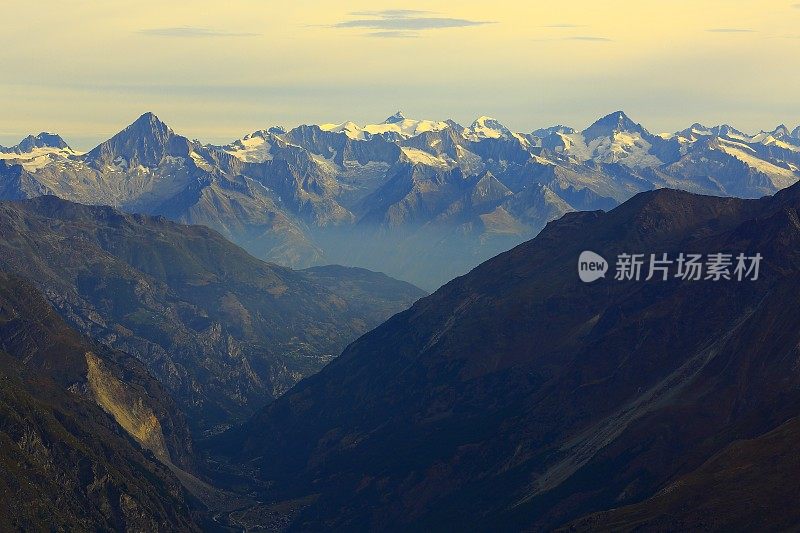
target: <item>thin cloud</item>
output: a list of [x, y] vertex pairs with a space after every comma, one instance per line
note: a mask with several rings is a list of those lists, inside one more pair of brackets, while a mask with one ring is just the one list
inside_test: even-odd
[[400, 37], [405, 38], [418, 37], [420, 31], [451, 28], [460, 28], [491, 24], [491, 21], [482, 21], [448, 17], [432, 16], [436, 14], [427, 11], [396, 9], [392, 10], [351, 12], [350, 16], [361, 17], [350, 20], [345, 20], [332, 25], [336, 28], [377, 30], [366, 35], [377, 37]]
[[592, 42], [597, 43], [603, 43], [614, 42], [614, 39], [598, 36], [583, 35], [579, 36], [556, 37], [542, 38], [532, 39], [537, 42], [549, 42], [572, 41], [584, 42], [588, 43]]
[[743, 28], [714, 28], [705, 30], [708, 32], [715, 33], [754, 33], [755, 30]]
[[409, 31], [381, 31], [377, 32], [373, 32], [366, 34], [371, 37], [386, 38], [415, 38], [420, 36], [419, 32]]
[[593, 36], [572, 36], [568, 37], [564, 37], [563, 40], [583, 41], [596, 42], [612, 42], [612, 39], [607, 38], [603, 37]]
[[182, 26], [180, 27], [171, 27], [144, 29], [137, 32], [143, 35], [155, 37], [190, 38], [211, 38], [234, 37], [252, 37], [262, 35], [257, 33], [235, 32], [231, 32], [203, 27]]
[[800, 9], [800, 3], [795, 3], [797, 4], [793, 4], [792, 7], [796, 9]]
[[434, 12], [419, 10], [395, 9], [388, 9], [390, 10], [372, 11], [358, 11], [349, 13], [349, 15], [354, 16], [385, 17], [401, 18], [414, 16], [434, 14]]

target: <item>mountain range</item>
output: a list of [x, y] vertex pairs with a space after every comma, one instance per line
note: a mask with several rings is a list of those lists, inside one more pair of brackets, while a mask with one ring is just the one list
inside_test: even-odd
[[191, 431], [198, 436], [242, 420], [338, 355], [347, 344], [395, 313], [405, 309], [426, 293], [413, 286], [361, 268], [319, 267], [300, 272], [258, 260], [206, 227], [182, 225], [157, 217], [124, 213], [109, 207], [76, 204], [51, 196], [42, 196], [29, 200], [0, 203], [0, 271], [27, 279], [74, 329], [104, 345], [137, 357], [185, 413]]
[[640, 192], [665, 187], [705, 194], [754, 198], [772, 194], [800, 178], [800, 126], [792, 131], [784, 126], [751, 136], [726, 125], [709, 127], [697, 124], [673, 134], [653, 134], [620, 111], [607, 115], [580, 132], [563, 125], [517, 134], [493, 118], [482, 117], [466, 128], [453, 121], [413, 120], [398, 113], [379, 124], [360, 126], [351, 122], [258, 130], [224, 146], [209, 145], [177, 134], [151, 113], [146, 113], [122, 131], [85, 154], [76, 152], [54, 133], [31, 136], [15, 147], [0, 149], [0, 199], [19, 199], [50, 195], [85, 204], [101, 204], [213, 228], [258, 257], [296, 268], [332, 264], [363, 267], [383, 272], [431, 290], [493, 256], [535, 236], [548, 222], [574, 210], [609, 209]]
[[[580, 132], [561, 126], [521, 135], [484, 116], [468, 127], [395, 115], [378, 125], [333, 124], [267, 129], [225, 146], [210, 146], [179, 136], [150, 113], [88, 153], [77, 153], [55, 134], [42, 133], [0, 153], [0, 232], [0, 463], [0, 529], [206, 530], [210, 529], [327, 530], [671, 530], [790, 529], [800, 521], [793, 498], [798, 492], [800, 317], [793, 304], [800, 287], [800, 187], [797, 178], [798, 132], [782, 127], [752, 137], [729, 127], [694, 126], [672, 135], [653, 135], [619, 111]], [[575, 266], [584, 249], [611, 258], [621, 253], [760, 253], [764, 260], [757, 280], [580, 281]], [[502, 245], [510, 248], [426, 296], [420, 288], [369, 270], [325, 263], [368, 264], [429, 280], [465, 270]], [[315, 265], [298, 271], [262, 260], [225, 239], [225, 235], [288, 264]], [[486, 232], [499, 213], [516, 228], [515, 232]]]
[[[800, 489], [796, 443], [800, 428], [800, 313], [795, 302], [800, 291], [800, 184], [768, 197], [750, 200], [700, 195], [668, 189], [640, 193], [613, 210], [570, 213], [551, 223], [535, 238], [476, 267], [357, 340], [319, 373], [306, 379], [245, 423], [206, 442], [205, 451], [215, 457], [219, 483], [252, 487], [262, 505], [235, 516], [240, 527], [244, 518], [271, 516], [287, 530], [346, 530], [595, 531], [780, 530], [796, 528], [800, 517], [794, 500]], [[591, 284], [580, 281], [577, 270], [579, 254], [591, 249], [609, 259], [624, 253], [762, 254], [757, 280], [616, 280], [612, 274]]]

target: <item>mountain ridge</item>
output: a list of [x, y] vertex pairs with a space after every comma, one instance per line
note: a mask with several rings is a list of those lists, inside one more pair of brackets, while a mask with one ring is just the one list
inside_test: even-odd
[[[774, 448], [776, 460], [791, 470], [797, 463], [787, 449], [800, 399], [796, 371], [799, 314], [790, 303], [800, 287], [799, 185], [770, 197], [748, 200], [700, 195], [668, 189], [640, 193], [614, 210], [572, 213], [548, 224], [538, 236], [480, 265], [352, 343], [342, 356], [240, 426], [218, 437], [208, 448], [233, 463], [248, 461], [249, 470], [234, 473], [241, 479], [256, 479], [267, 502], [318, 495], [314, 503], [293, 518], [291, 528], [433, 529], [467, 527], [473, 530], [550, 530], [562, 526], [572, 528], [656, 527], [666, 524], [688, 528], [731, 525], [739, 501], [754, 501], [757, 509], [748, 514], [763, 527], [782, 523], [781, 500], [770, 494], [797, 492], [797, 476], [761, 477], [752, 489], [725, 480], [725, 494], [736, 494], [731, 503], [714, 497], [718, 471], [729, 480], [737, 468], [773, 469], [769, 464], [750, 465], [751, 438]], [[590, 285], [580, 282], [576, 270], [579, 253], [590, 248], [610, 259], [620, 253], [763, 253], [760, 275], [755, 281], [615, 281], [611, 275]], [[706, 505], [717, 513], [711, 517], [690, 511]], [[750, 450], [744, 459], [727, 451], [743, 446]], [[670, 499], [671, 490], [693, 499]], [[760, 451], [759, 460], [769, 462], [770, 452]], [[680, 480], [692, 482], [685, 491]]]
[[[127, 211], [163, 215], [180, 222], [209, 226], [261, 258], [296, 268], [337, 263], [371, 269], [432, 289], [497, 254], [536, 235], [547, 222], [569, 211], [612, 207], [640, 192], [663, 187], [684, 189], [695, 193], [752, 198], [768, 195], [796, 182], [800, 174], [800, 138], [786, 128], [749, 135], [728, 126], [706, 127], [698, 124], [671, 135], [654, 135], [620, 110], [599, 119], [582, 131], [560, 126], [517, 134], [490, 117], [481, 117], [467, 128], [452, 121], [415, 120], [399, 114], [380, 124], [305, 125], [290, 129], [265, 128], [223, 146], [204, 144], [173, 132], [152, 113], [146, 113], [121, 132], [84, 155], [61, 150], [42, 154], [3, 154], [0, 163], [0, 198], [15, 199], [51, 194], [82, 203], [112, 205]], [[484, 192], [474, 190], [487, 172], [512, 194], [472, 201]]]
[[[690, 132], [693, 128], [719, 135], [732, 134], [755, 138], [758, 134], [776, 134], [800, 139], [800, 125], [791, 130], [786, 124], [780, 124], [772, 130], [762, 130], [750, 136], [728, 124], [721, 124], [709, 127], [697, 122], [685, 129], [662, 135], [678, 135]], [[586, 127], [583, 132], [597, 128], [604, 128], [607, 134], [612, 131], [629, 131], [648, 130], [640, 123], [636, 123], [621, 109], [602, 116]], [[7, 147], [0, 146], [0, 150], [11, 150], [18, 147], [23, 152], [35, 147], [25, 141], [34, 140], [44, 143], [41, 147], [63, 148], [70, 147], [58, 133], [42, 132], [36, 135], [28, 135], [15, 146]], [[125, 132], [133, 132], [147, 122], [157, 129], [163, 129], [174, 135], [173, 130], [152, 111], [146, 111], [116, 135]], [[555, 131], [576, 132], [575, 128], [560, 123], [559, 125], [536, 128], [527, 133], [504, 128], [511, 132], [523, 135], [545, 136]], [[244, 136], [245, 139], [253, 135], [274, 134], [283, 134], [291, 131], [282, 126], [269, 126]], [[402, 111], [398, 111], [379, 124], [391, 124], [408, 120], [418, 120], [407, 117]], [[501, 124], [500, 120], [483, 114], [469, 124], [474, 125], [487, 120]], [[313, 126], [326, 126], [325, 122], [320, 124], [301, 124], [292, 129]], [[465, 127], [448, 118], [444, 123], [465, 129]], [[104, 141], [93, 147], [88, 153], [96, 150], [107, 141]], [[433, 123], [437, 121], [422, 119], [418, 121]], [[361, 127], [351, 120], [342, 124], [351, 124]]]
[[8, 148], [0, 146], [0, 153], [10, 153], [21, 154], [32, 151], [37, 148], [52, 148], [60, 150], [70, 148], [60, 135], [48, 132], [42, 132], [36, 135], [29, 135], [23, 139], [16, 145]]
[[106, 345], [134, 355], [160, 381], [186, 413], [195, 436], [240, 419], [284, 391], [300, 378], [317, 370], [357, 336], [412, 303], [425, 293], [409, 284], [370, 272], [345, 269], [301, 272], [258, 260], [205, 226], [186, 226], [158, 217], [125, 213], [106, 206], [85, 206], [48, 195], [18, 202], [0, 202], [0, 269], [30, 279], [74, 328]]

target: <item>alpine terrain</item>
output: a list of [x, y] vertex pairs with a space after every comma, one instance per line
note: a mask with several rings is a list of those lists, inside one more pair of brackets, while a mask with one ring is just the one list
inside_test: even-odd
[[665, 187], [712, 195], [758, 198], [795, 183], [800, 175], [800, 128], [791, 131], [784, 126], [751, 136], [726, 125], [710, 127], [697, 124], [673, 134], [653, 134], [620, 111], [605, 116], [581, 132], [563, 125], [517, 134], [493, 118], [481, 117], [467, 128], [452, 121], [413, 120], [398, 113], [379, 124], [360, 126], [351, 122], [258, 130], [225, 146], [208, 145], [177, 134], [150, 112], [145, 114], [115, 136], [86, 153], [76, 153], [58, 135], [43, 133], [11, 148], [0, 148], [0, 199], [22, 199], [48, 194], [84, 204], [107, 204], [129, 212], [162, 215], [175, 221], [210, 226], [258, 257], [295, 268], [331, 264], [363, 267], [383, 272], [431, 290], [493, 256], [535, 236], [548, 222], [574, 210], [609, 209], [640, 192]]

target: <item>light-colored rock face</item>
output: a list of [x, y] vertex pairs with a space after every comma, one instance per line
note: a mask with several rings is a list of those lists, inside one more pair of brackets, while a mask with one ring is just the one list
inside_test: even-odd
[[146, 405], [143, 391], [137, 391], [131, 386], [119, 380], [105, 365], [103, 361], [92, 352], [86, 352], [87, 378], [90, 390], [97, 403], [130, 435], [145, 448], [153, 452], [157, 458], [163, 462], [170, 463], [170, 457], [165, 441], [160, 422], [151, 408]]
[[191, 442], [179, 412], [156, 380], [131, 356], [101, 347], [69, 326], [31, 282], [38, 276], [23, 277], [2, 271], [0, 277], [0, 392], [0, 492], [0, 531], [39, 530], [189, 531], [193, 529], [177, 480], [168, 472], [176, 467], [168, 462], [171, 458], [181, 467], [191, 466]]

